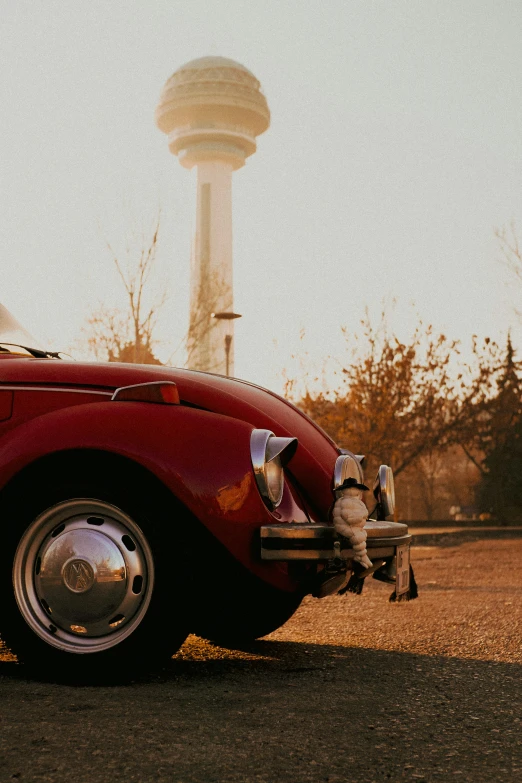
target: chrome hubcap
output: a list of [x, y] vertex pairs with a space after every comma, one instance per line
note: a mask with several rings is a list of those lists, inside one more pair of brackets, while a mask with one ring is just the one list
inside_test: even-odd
[[150, 601], [154, 578], [153, 560], [149, 545], [137, 524], [121, 510], [103, 501], [84, 499], [74, 499], [53, 506], [38, 517], [24, 533], [15, 556], [13, 574], [15, 596], [22, 615], [31, 628], [49, 644], [69, 652], [84, 653], [100, 651], [114, 646], [131, 633], [142, 620]]

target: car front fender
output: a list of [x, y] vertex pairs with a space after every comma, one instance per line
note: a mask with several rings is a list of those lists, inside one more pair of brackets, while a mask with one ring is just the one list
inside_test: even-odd
[[66, 408], [39, 416], [18, 426], [3, 437], [0, 459], [0, 490], [23, 469], [42, 458], [58, 453], [81, 449], [102, 451], [120, 455], [141, 465], [156, 476], [208, 529], [241, 563], [265, 580], [283, 589], [292, 589], [292, 582], [280, 567], [260, 562], [253, 552], [253, 540], [261, 525], [273, 522], [274, 518], [262, 502], [254, 478], [250, 454], [250, 436], [253, 426], [238, 419], [178, 405], [104, 401]]

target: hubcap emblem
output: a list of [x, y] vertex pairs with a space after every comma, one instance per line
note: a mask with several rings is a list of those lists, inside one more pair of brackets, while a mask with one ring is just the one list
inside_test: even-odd
[[94, 583], [95, 579], [93, 568], [87, 561], [79, 559], [73, 559], [66, 563], [63, 569], [63, 579], [64, 583], [68, 589], [75, 593], [83, 593], [90, 589]]

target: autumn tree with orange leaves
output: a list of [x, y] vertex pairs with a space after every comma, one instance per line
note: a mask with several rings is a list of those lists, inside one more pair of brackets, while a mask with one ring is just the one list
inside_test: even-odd
[[312, 418], [342, 447], [366, 455], [370, 476], [381, 463], [390, 464], [397, 475], [420, 460], [443, 450], [453, 444], [468, 441], [490, 389], [490, 374], [497, 355], [496, 347], [487, 340], [482, 346], [474, 345], [475, 364], [458, 366], [460, 345], [419, 322], [411, 339], [406, 344], [389, 332], [385, 312], [376, 328], [367, 315], [361, 323], [362, 329], [342, 367], [340, 387], [332, 394], [306, 392], [296, 404]]

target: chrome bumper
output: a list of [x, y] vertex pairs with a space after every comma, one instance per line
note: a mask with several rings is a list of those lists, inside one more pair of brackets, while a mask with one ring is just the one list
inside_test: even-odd
[[[287, 523], [262, 526], [260, 530], [261, 559], [275, 561], [327, 561], [339, 555], [339, 548], [334, 549], [334, 542], [340, 542], [340, 557], [344, 560], [352, 560], [355, 551], [347, 546], [347, 539], [338, 536], [332, 525], [308, 523]], [[407, 524], [369, 520], [366, 525], [368, 554], [371, 560], [386, 559], [394, 556], [397, 547], [410, 544], [412, 537], [408, 532]]]

